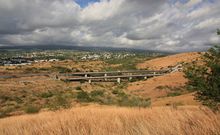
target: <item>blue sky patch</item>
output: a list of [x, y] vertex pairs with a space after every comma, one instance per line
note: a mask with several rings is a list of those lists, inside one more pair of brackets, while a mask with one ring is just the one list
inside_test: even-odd
[[101, 0], [75, 0], [77, 4], [78, 4], [83, 8], [87, 6], [88, 6], [89, 3], [99, 2]]

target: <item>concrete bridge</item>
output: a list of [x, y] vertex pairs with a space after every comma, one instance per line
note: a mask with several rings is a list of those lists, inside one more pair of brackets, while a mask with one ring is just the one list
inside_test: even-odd
[[142, 79], [146, 79], [150, 77], [159, 76], [163, 75], [169, 72], [169, 70], [132, 70], [130, 71], [118, 71], [100, 72], [79, 72], [68, 74], [62, 74], [57, 78], [59, 78], [64, 81], [87, 81], [90, 83], [92, 83], [92, 81], [117, 81], [118, 83], [122, 83], [120, 82], [126, 80], [128, 81], [130, 80], [130, 81], [135, 78]]

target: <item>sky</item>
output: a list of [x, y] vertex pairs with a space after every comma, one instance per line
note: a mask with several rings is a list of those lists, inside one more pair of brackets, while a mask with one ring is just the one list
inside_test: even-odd
[[220, 27], [220, 0], [30, 0], [0, 0], [0, 46], [16, 46], [25, 45], [29, 46], [34, 45], [61, 45], [86, 46], [133, 48], [151, 50], [179, 52], [192, 51], [199, 51], [207, 49], [215, 44], [220, 43], [220, 38], [216, 34], [216, 29]]
[[92, 4], [96, 2], [101, 2], [98, 0], [76, 0], [75, 2], [80, 5], [80, 7], [84, 8], [90, 4]]

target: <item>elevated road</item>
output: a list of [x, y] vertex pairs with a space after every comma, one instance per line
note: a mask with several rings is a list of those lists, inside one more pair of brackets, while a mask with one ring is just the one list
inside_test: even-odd
[[130, 71], [118, 71], [100, 72], [83, 72], [67, 74], [62, 74], [58, 76], [57, 75], [57, 79], [59, 79], [65, 81], [87, 81], [90, 83], [93, 81], [98, 81], [96, 80], [103, 81], [110, 81], [115, 80], [119, 83], [120, 83], [122, 79], [132, 80], [133, 78], [146, 79], [150, 77], [159, 76], [163, 75], [169, 72], [169, 70], [134, 70]]
[[59, 74], [62, 76], [92, 76], [107, 75], [114, 75], [129, 74], [142, 74], [157, 73], [166, 73], [170, 71], [168, 70], [130, 70], [126, 71], [113, 71], [97, 72], [78, 72], [66, 74]]

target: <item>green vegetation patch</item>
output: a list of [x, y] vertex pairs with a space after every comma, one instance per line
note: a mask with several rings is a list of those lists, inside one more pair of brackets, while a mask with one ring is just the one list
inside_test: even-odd
[[40, 107], [33, 105], [29, 105], [25, 108], [25, 112], [29, 114], [36, 113], [37, 113], [42, 109]]
[[[220, 110], [220, 45], [219, 45], [210, 49], [202, 56], [202, 60], [203, 64], [195, 62], [186, 65], [185, 74], [186, 78], [190, 79], [187, 85], [190, 91], [194, 91], [198, 94], [196, 94], [196, 98], [204, 104], [210, 107], [214, 110]], [[219, 29], [217, 33], [220, 37], [220, 30]]]
[[168, 97], [172, 97], [179, 96], [183, 93], [177, 91], [175, 92], [171, 92], [167, 94]]

